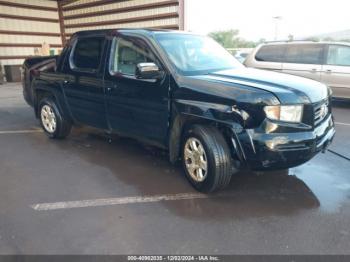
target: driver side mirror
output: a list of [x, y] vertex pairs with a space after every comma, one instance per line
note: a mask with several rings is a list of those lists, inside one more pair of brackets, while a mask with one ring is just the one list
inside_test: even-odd
[[136, 78], [140, 79], [149, 80], [154, 79], [158, 79], [162, 76], [162, 72], [159, 68], [155, 63], [138, 63], [136, 69], [136, 73], [135, 71]]

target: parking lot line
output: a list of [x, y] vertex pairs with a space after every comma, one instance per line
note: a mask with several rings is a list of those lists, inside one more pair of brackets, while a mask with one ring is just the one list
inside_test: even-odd
[[176, 201], [183, 200], [200, 199], [204, 199], [209, 198], [209, 195], [198, 193], [180, 193], [178, 194], [171, 194], [148, 196], [140, 196], [130, 197], [112, 198], [100, 199], [76, 201], [61, 202], [49, 203], [42, 203], [31, 205], [31, 209], [32, 208], [37, 211], [44, 211], [66, 209], [70, 209], [88, 207], [106, 206], [121, 205], [141, 203], [151, 203], [165, 201]]
[[350, 124], [349, 123], [335, 122], [335, 124], [339, 125], [350, 126]]
[[0, 135], [13, 134], [20, 134], [35, 133], [39, 133], [44, 132], [40, 129], [36, 129], [32, 130], [12, 130], [0, 131]]

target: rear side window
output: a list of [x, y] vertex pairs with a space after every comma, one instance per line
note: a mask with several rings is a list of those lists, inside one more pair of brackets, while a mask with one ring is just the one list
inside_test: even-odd
[[295, 45], [288, 45], [285, 60], [286, 63], [310, 64], [322, 64], [323, 62], [324, 50], [324, 46], [323, 45], [307, 44], [297, 44]]
[[350, 66], [350, 47], [348, 46], [343, 46], [331, 45], [329, 47], [327, 59], [327, 64], [330, 65], [346, 66]]
[[257, 53], [255, 57], [255, 59], [258, 61], [269, 62], [282, 62], [285, 50], [285, 46], [283, 45], [265, 45], [267, 46], [262, 46]]
[[72, 62], [71, 67], [78, 69], [87, 70], [98, 70], [103, 50], [104, 38], [100, 37], [95, 37], [93, 38], [86, 38], [78, 39], [73, 51], [73, 55], [70, 62]]

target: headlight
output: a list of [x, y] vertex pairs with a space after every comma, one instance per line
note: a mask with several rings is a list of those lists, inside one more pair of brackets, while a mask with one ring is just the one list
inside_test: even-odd
[[286, 106], [281, 105], [277, 106], [265, 106], [264, 108], [267, 118], [274, 120], [296, 123], [300, 123], [302, 119], [303, 109], [303, 105], [290, 105]]

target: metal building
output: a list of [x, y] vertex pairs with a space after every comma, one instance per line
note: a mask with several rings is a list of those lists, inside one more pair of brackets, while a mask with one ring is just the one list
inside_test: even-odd
[[57, 53], [74, 32], [84, 30], [111, 28], [125, 28], [138, 27], [176, 29], [184, 29], [184, 0], [60, 0], [56, 1], [52, 0], [0, 0], [0, 63], [2, 66], [7, 65], [18, 65], [23, 63], [23, 59], [29, 56], [34, 55], [44, 46], [48, 44], [51, 53]]

